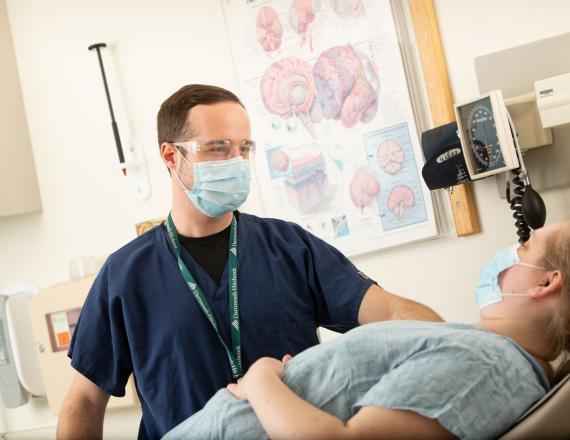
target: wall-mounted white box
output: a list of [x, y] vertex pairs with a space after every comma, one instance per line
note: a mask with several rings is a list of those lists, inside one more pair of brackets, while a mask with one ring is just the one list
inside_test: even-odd
[[553, 127], [565, 124], [570, 123], [570, 73], [540, 80], [534, 82], [537, 103], [543, 127]]

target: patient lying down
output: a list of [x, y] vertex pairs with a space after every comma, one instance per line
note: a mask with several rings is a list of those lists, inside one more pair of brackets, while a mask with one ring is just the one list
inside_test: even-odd
[[549, 226], [536, 231], [526, 244], [500, 251], [481, 272], [481, 281], [476, 289], [481, 319], [476, 325], [406, 321], [382, 322], [359, 327], [332, 341], [306, 350], [285, 364], [273, 358], [262, 358], [256, 362], [239, 382], [217, 392], [203, 409], [170, 431], [164, 438], [229, 439], [314, 439], [451, 438], [480, 439], [497, 437], [512, 425], [528, 407], [543, 396], [568, 367], [565, 358], [554, 372], [549, 363], [567, 352], [570, 344], [570, 221]]

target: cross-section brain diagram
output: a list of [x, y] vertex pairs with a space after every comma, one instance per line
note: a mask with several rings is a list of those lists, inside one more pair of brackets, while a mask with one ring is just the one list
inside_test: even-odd
[[333, 47], [323, 52], [316, 61], [314, 68], [314, 83], [317, 91], [317, 95], [325, 118], [330, 119], [340, 120], [345, 127], [350, 128], [356, 125], [359, 121], [365, 123], [370, 122], [374, 117], [378, 109], [379, 79], [376, 66], [366, 55], [349, 45]]
[[311, 68], [306, 62], [300, 59], [292, 57], [289, 57], [272, 63], [266, 71], [261, 82], [261, 93], [264, 105], [272, 113], [284, 117], [288, 117], [298, 113], [309, 113], [314, 99], [314, 85]]
[[279, 49], [282, 43], [283, 29], [282, 25], [274, 8], [270, 6], [263, 6], [258, 12], [256, 18], [256, 39], [265, 52], [273, 52]]
[[272, 63], [264, 74], [261, 83], [261, 96], [266, 109], [273, 114], [286, 118], [296, 116], [302, 121], [312, 134], [311, 122], [318, 122], [322, 118], [318, 102], [315, 98], [315, 89], [311, 66], [303, 60], [293, 57], [289, 57]]
[[361, 17], [365, 15], [364, 5], [362, 0], [330, 0], [331, 6], [339, 18], [344, 19], [348, 19], [357, 17]]
[[392, 175], [397, 173], [402, 167], [405, 161], [405, 155], [402, 147], [397, 141], [390, 139], [383, 142], [378, 146], [377, 155], [377, 161], [379, 166], [387, 173]]
[[308, 42], [312, 51], [312, 38], [311, 29], [316, 17], [317, 12], [320, 10], [320, 0], [292, 0], [289, 12], [289, 22], [292, 28], [301, 38], [301, 44], [302, 46]]
[[407, 208], [413, 207], [415, 203], [415, 199], [413, 191], [407, 186], [403, 185], [399, 185], [394, 187], [390, 193], [388, 200], [388, 207], [394, 214], [398, 219], [403, 217]]
[[380, 184], [374, 175], [370, 172], [366, 170], [361, 170], [354, 175], [350, 183], [349, 190], [350, 197], [354, 205], [361, 210], [365, 207], [369, 207], [372, 203], [374, 199], [380, 192]]

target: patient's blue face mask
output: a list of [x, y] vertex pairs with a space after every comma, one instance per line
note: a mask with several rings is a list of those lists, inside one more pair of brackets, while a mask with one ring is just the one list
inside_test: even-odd
[[177, 148], [182, 159], [194, 169], [194, 182], [192, 188], [188, 189], [183, 183], [175, 171], [176, 177], [184, 189], [187, 196], [202, 213], [209, 217], [216, 217], [236, 209], [241, 206], [248, 196], [250, 188], [250, 170], [249, 161], [244, 160], [241, 156], [227, 160], [212, 161], [192, 163], [185, 158]]
[[499, 283], [499, 276], [502, 272], [515, 265], [536, 269], [547, 270], [543, 267], [521, 262], [518, 253], [519, 244], [518, 243], [499, 251], [481, 270], [480, 281], [475, 289], [475, 293], [479, 310], [489, 305], [497, 303], [502, 301], [504, 296], [530, 296], [526, 293], [503, 293], [500, 288]]

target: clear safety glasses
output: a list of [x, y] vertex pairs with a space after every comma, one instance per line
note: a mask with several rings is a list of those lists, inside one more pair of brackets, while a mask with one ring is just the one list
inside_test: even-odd
[[255, 153], [256, 147], [255, 141], [247, 139], [238, 142], [234, 142], [229, 140], [213, 140], [205, 142], [190, 141], [182, 142], [175, 142], [172, 144], [179, 148], [182, 148], [196, 156], [200, 161], [219, 160], [225, 160], [229, 159], [233, 156], [234, 146], [236, 144], [240, 156], [247, 160], [252, 159]]

